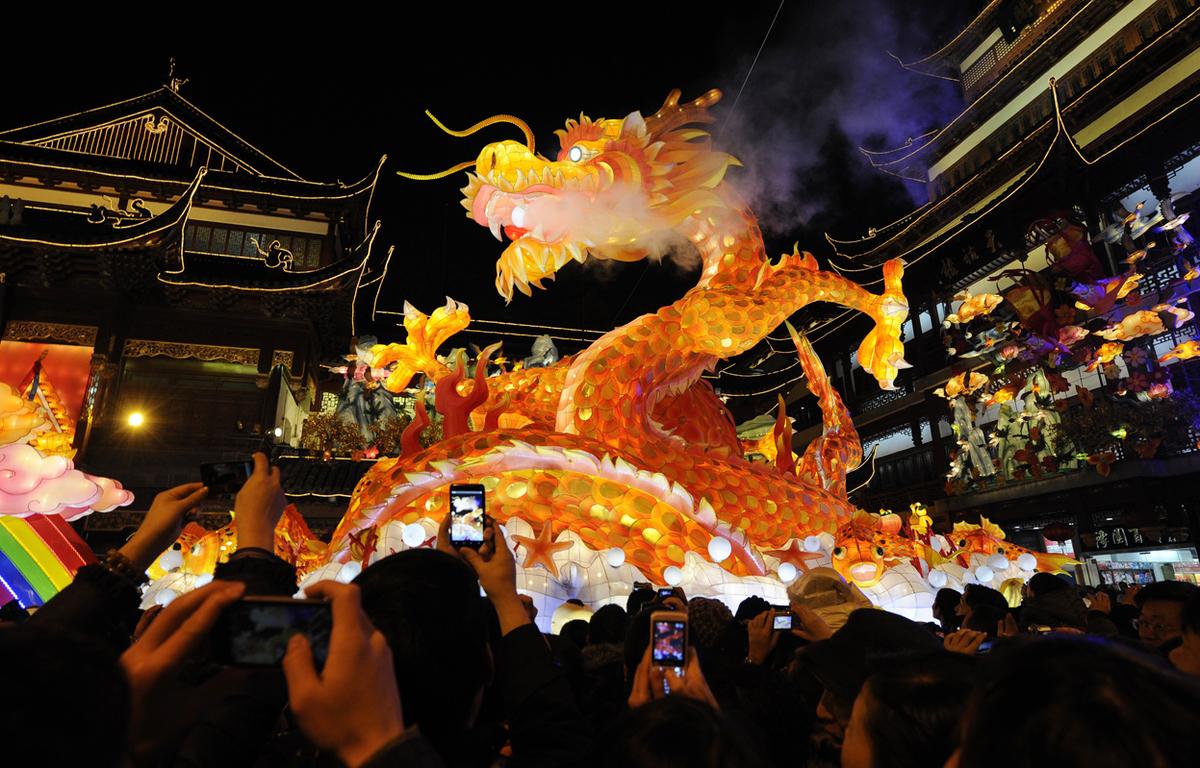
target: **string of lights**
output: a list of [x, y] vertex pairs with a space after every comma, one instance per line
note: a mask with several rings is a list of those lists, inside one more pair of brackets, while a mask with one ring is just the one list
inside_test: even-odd
[[[1068, 112], [1096, 89], [1111, 78], [1116, 76], [1182, 27], [1198, 13], [1200, 9], [1195, 9], [1178, 19], [1174, 25], [1146, 45], [1139, 49], [1102, 77], [1093, 82], [1090, 86], [1074, 98], [1073, 103], [1060, 111]], [[1145, 131], [1161, 122], [1175, 112], [1191, 103], [1191, 99], [1183, 104], [1177, 105], [1170, 111], [1151, 122], [1142, 126], [1139, 130], [1094, 160], [1090, 161], [1083, 157], [1074, 146], [1074, 142], [1068, 138], [1072, 146], [1083, 161], [1090, 165], [1098, 162], [1116, 150], [1145, 133]], [[1048, 119], [1040, 125], [1024, 139], [1016, 144], [991, 164], [995, 165], [1000, 162], [1014, 151], [1028, 142], [1048, 124], [1052, 121]], [[879, 268], [883, 265], [872, 265], [860, 268], [848, 267], [841, 267], [830, 262], [834, 269], [841, 272], [867, 271]], [[888, 243], [908, 231], [933, 210], [932, 207], [891, 238]], [[970, 179], [941, 201], [948, 201], [981, 177], [977, 174]], [[982, 101], [987, 94], [1013, 73], [1012, 69], [977, 98], [975, 103]], [[1056, 115], [1054, 122], [1059, 123], [1060, 109], [1057, 97], [1057, 93], [1052, 85], [1053, 96]], [[939, 136], [972, 108], [969, 107], [937, 133]], [[1053, 35], [1035, 48], [1031, 55], [1053, 39]], [[903, 158], [893, 162], [897, 162], [913, 155], [920, 150], [918, 149]], [[882, 281], [881, 279], [863, 285], [872, 285]], [[1060, 127], [1055, 125], [1059, 132], [1065, 130], [1065, 126]], [[936, 135], [929, 143], [936, 141]], [[1064, 26], [1070, 23], [1068, 20]], [[1082, 9], [1075, 14], [1081, 13]], [[1119, 104], [1113, 107], [1118, 108]]]
[[[926, 144], [899, 158], [889, 161], [886, 165], [895, 165], [911, 158], [927, 147], [935, 144], [940, 137], [952, 128], [956, 126], [961, 119], [979, 105], [987, 103], [986, 99], [989, 94], [1008, 81], [1020, 68], [1014, 67], [1007, 71], [972, 101], [957, 115], [938, 131]], [[1026, 54], [1026, 58], [1032, 60], [1038, 52], [1058, 38], [1065, 30], [1072, 29], [1074, 20], [1085, 12], [1096, 0], [1090, 0], [1082, 5], [1051, 34]]]

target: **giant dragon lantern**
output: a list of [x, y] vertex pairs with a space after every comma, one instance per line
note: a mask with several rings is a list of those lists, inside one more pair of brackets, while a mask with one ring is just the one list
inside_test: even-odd
[[[774, 436], [779, 448], [773, 465], [744, 459], [731, 415], [701, 374], [752, 348], [803, 306], [825, 301], [865, 313], [876, 324], [859, 346], [858, 361], [886, 389], [905, 364], [900, 334], [909, 309], [901, 285], [903, 263], [885, 263], [881, 296], [818, 266], [811, 254], [794, 252], [769, 260], [755, 216], [724, 179], [735, 158], [713, 149], [703, 126], [720, 95], [716, 90], [683, 104], [675, 90], [652, 116], [634, 112], [621, 119], [568, 119], [553, 160], [536, 152], [531, 130], [515, 117], [497, 116], [454, 134], [462, 137], [500, 121], [521, 127], [525, 140], [488, 143], [474, 160], [423, 180], [468, 170], [462, 203], [470, 219], [505, 243], [496, 265], [496, 289], [509, 301], [516, 291], [529, 295], [566, 266], [591, 260], [632, 261], [648, 258], [668, 235], [690, 240], [702, 261], [698, 282], [681, 299], [605, 334], [582, 352], [549, 365], [486, 377], [486, 349], [468, 379], [464, 362], [439, 359], [437, 348], [469, 323], [468, 308], [452, 301], [428, 315], [405, 305], [406, 343], [376, 346], [372, 365], [390, 370], [385, 387], [399, 392], [419, 373], [433, 379], [445, 438], [423, 450], [415, 438], [426, 417], [421, 405], [399, 457], [380, 460], [362, 479], [312, 578], [356, 571], [353, 565], [404, 547], [427, 546], [449, 505], [447, 488], [454, 483], [480, 483], [488, 490], [487, 508], [517, 542], [522, 586], [533, 592], [600, 603], [626, 595], [633, 580], [683, 584], [689, 592], [734, 598], [757, 593], [782, 601], [785, 582], [810, 565], [833, 564], [852, 531], [869, 529], [847, 497], [846, 476], [863, 458], [851, 418], [805, 337], [791, 330], [798, 357], [823, 413], [824, 430], [798, 458], [791, 452], [790, 425], [781, 412]], [[872, 545], [891, 549], [876, 558], [882, 564], [907, 566], [914, 576], [901, 592], [929, 594], [919, 570], [930, 545], [896, 536]], [[887, 581], [879, 568], [860, 579], [871, 589]], [[845, 567], [852, 580], [864, 568]], [[877, 602], [897, 602], [881, 592]]]

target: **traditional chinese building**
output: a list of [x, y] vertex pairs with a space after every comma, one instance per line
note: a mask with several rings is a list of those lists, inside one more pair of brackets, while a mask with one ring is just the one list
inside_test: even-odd
[[[133, 509], [145, 509], [156, 490], [197, 478], [199, 463], [244, 457], [268, 435], [295, 446], [305, 414], [317, 407], [321, 363], [342, 355], [353, 332], [353, 305], [374, 295], [387, 253], [377, 243], [378, 223], [371, 220], [371, 205], [383, 160], [351, 184], [307, 180], [183, 97], [174, 79], [170, 85], [110, 105], [87, 105], [75, 113], [0, 131], [0, 379], [59, 402], [55, 437], [82, 467], [120, 479], [139, 495]], [[297, 502], [327, 500], [326, 486], [341, 488], [354, 479], [318, 478], [290, 470]], [[136, 512], [89, 517], [89, 526], [119, 529], [136, 521]]]
[[[1195, 441], [1139, 459], [1129, 444], [1053, 464], [1041, 453], [1027, 474], [995, 482], [956, 483], [953, 474], [968, 449], [988, 457], [964, 469], [966, 479], [1026, 466], [998, 454], [996, 418], [1025, 419], [1038, 409], [1077, 407], [1076, 391], [1125, 394], [1125, 382], [1142, 381], [1123, 360], [1110, 358], [1094, 371], [1062, 364], [1063, 391], [1024, 396], [998, 416], [1006, 378], [1018, 371], [1017, 359], [1005, 369], [962, 354], [983, 341], [947, 319], [962, 309], [955, 296], [991, 294], [1007, 300], [1010, 321], [1025, 323], [1042, 308], [1036, 302], [1080, 278], [1068, 261], [1086, 250], [1097, 272], [1088, 279], [1137, 273], [1139, 297], [1171, 303], [1181, 321], [1125, 346], [1143, 348], [1158, 385], [1186, 393], [1197, 375], [1191, 362], [1157, 368], [1152, 360], [1196, 335], [1187, 266], [1197, 257], [1177, 218], [1196, 209], [1200, 172], [1195, 126], [1200, 118], [1200, 21], [1195, 0], [992, 0], [952, 41], [928, 56], [902, 65], [914, 74], [959, 82], [965, 106], [950, 123], [892, 150], [867, 152], [876, 169], [925, 184], [930, 201], [894, 222], [864, 222], [864, 232], [829, 235], [833, 267], [875, 291], [882, 283], [879, 267], [886, 259], [904, 258], [910, 310], [905, 355], [913, 367], [900, 373], [896, 391], [882, 393], [858, 365], [853, 351], [870, 326], [866, 319], [837, 317], [810, 330], [839, 389], [850, 404], [865, 447], [876, 459], [860, 473], [859, 505], [903, 509], [912, 501], [935, 502], [941, 526], [983, 514], [1005, 527], [1019, 544], [1098, 555], [1101, 566], [1138, 578], [1197, 578], [1197, 457]], [[957, 425], [943, 394], [951, 377], [972, 371], [988, 378], [984, 397], [968, 424]], [[815, 425], [796, 434], [799, 451], [820, 428]], [[1060, 318], [1053, 327], [1087, 325], [1086, 321]], [[983, 442], [964, 433], [978, 421]], [[1022, 402], [1032, 403], [1027, 414], [1016, 412]]]

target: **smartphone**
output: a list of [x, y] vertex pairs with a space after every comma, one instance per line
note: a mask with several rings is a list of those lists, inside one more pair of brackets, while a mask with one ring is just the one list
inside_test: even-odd
[[651, 614], [651, 659], [653, 664], [657, 666], [674, 667], [682, 669], [686, 663], [688, 617], [686, 612], [678, 611], [656, 611]]
[[321, 669], [327, 657], [332, 626], [330, 603], [324, 600], [307, 599], [303, 600], [283, 597], [252, 596], [240, 599], [226, 608], [213, 630], [213, 655], [219, 663], [237, 666], [273, 666], [281, 663], [292, 635], [301, 633], [308, 639], [317, 669]]
[[677, 596], [675, 589], [671, 587], [660, 587], [657, 591], [657, 595], [659, 600]]
[[210, 498], [215, 497], [230, 497], [235, 495], [253, 472], [254, 467], [253, 460], [240, 461], [205, 463], [200, 465], [200, 474], [201, 480], [208, 489]]
[[775, 613], [774, 618], [773, 629], [777, 631], [788, 631], [792, 629], [793, 625], [793, 617], [789, 606], [778, 606], [771, 606]]
[[975, 652], [980, 654], [990, 652], [994, 644], [994, 640], [989, 639], [982, 642]]
[[452, 484], [449, 489], [451, 522], [450, 531], [451, 544], [456, 547], [470, 547], [478, 549], [484, 542], [485, 503], [485, 487], [480, 484]]

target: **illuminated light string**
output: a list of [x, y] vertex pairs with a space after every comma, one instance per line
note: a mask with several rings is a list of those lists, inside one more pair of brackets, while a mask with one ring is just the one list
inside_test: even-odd
[[[1127, 67], [1133, 64], [1138, 58], [1142, 56], [1183, 27], [1188, 21], [1200, 11], [1200, 9], [1194, 9], [1189, 13], [1182, 17], [1170, 28], [1148, 43], [1122, 62], [1121, 64], [1101, 78], [1096, 81], [1072, 101], [1063, 111], [1069, 111], [1076, 105], [1082, 102], [1082, 100], [1110, 78], [1119, 74]], [[1091, 164], [1098, 161], [1119, 147], [1139, 137], [1152, 127], [1156, 125], [1181, 107], [1186, 106], [1190, 101], [1180, 105], [1166, 114], [1151, 122], [1116, 146], [1095, 160], [1090, 162], [1084, 159], [1085, 163]], [[1033, 131], [1024, 139], [1016, 144], [1002, 155], [996, 162], [1001, 161], [1010, 154], [1017, 149], [1033, 139], [1051, 120], [1047, 119]], [[977, 174], [966, 183], [955, 190], [955, 192], [943, 199], [942, 203], [946, 202], [952, 199], [978, 179], [981, 175]], [[932, 208], [916, 219], [908, 226], [890, 238], [887, 242], [890, 242], [906, 232], [914, 226], [927, 215], [932, 212]], [[838, 272], [865, 271], [878, 268], [882, 265], [876, 265], [860, 268], [855, 268], [849, 267], [843, 268], [830, 263]], [[1057, 96], [1056, 91], [1053, 96], [1055, 103], [1056, 115], [1058, 111]], [[882, 281], [877, 280], [871, 283], [867, 283], [863, 285], [872, 285]], [[941, 130], [946, 131], [954, 121], [953, 121]], [[878, 250], [885, 244], [882, 243], [873, 250]], [[1065, 126], [1060, 125], [1059, 130], [1065, 130]], [[1055, 119], [1061, 124], [1060, 116]], [[919, 248], [920, 244], [909, 251]], [[1012, 71], [1012, 70], [1004, 76], [1006, 78]], [[986, 93], [978, 97], [981, 99]], [[1001, 80], [992, 86], [998, 85]], [[990, 93], [991, 88], [987, 89]], [[1044, 43], [1049, 41], [1050, 37]], [[956, 116], [955, 121], [959, 119]], [[969, 108], [963, 114], [971, 108]]]
[[[124, 100], [36, 123], [7, 130], [0, 132], [0, 137], [40, 126], [58, 122], [142, 100], [152, 98], [165, 89], [160, 88], [154, 91]], [[85, 128], [46, 134], [31, 141], [48, 141], [78, 134], [86, 130], [92, 131], [116, 125], [134, 118], [140, 118], [141, 114], [127, 113], [109, 121]], [[158, 108], [171, 117], [177, 124], [186, 125], [186, 121], [181, 120], [167, 108], [158, 105], [146, 109]], [[233, 157], [235, 161], [257, 174], [264, 175], [260, 170], [240, 157]], [[257, 151], [272, 162], [276, 162], [230, 130], [228, 132], [252, 150]], [[194, 137], [202, 140], [212, 148], [216, 144], [197, 131], [189, 129]], [[299, 176], [280, 164], [276, 163], [281, 168], [293, 174], [294, 179], [279, 178], [286, 180], [300, 180]], [[178, 97], [202, 115], [208, 116], [185, 100]], [[226, 130], [225, 126], [209, 117], [215, 123]], [[144, 111], [138, 108], [137, 113]]]
[[[1022, 174], [1020, 179], [1014, 183], [1001, 195], [975, 214], [969, 221], [960, 221], [958, 226], [945, 233], [938, 243], [931, 246], [921, 254], [910, 261], [909, 265], [918, 263], [927, 256], [935, 252], [943, 245], [959, 233], [978, 221], [982, 217], [989, 214], [1009, 199], [1037, 175], [1056, 145], [1061, 133], [1061, 122], [1058, 129], [1055, 133], [1041, 159], [1033, 166]], [[893, 258], [901, 258], [925, 246], [924, 242], [920, 243]], [[883, 283], [884, 277], [860, 283], [864, 287]], [[870, 268], [847, 269], [846, 271], [865, 271]], [[835, 267], [841, 273], [841, 268]]]
[[[1011, 68], [983, 92], [976, 97], [967, 107], [944, 126], [925, 144], [909, 153], [897, 159], [888, 161], [885, 165], [894, 165], [912, 157], [935, 142], [978, 104], [984, 101], [986, 96], [1008, 80], [1019, 68]], [[1093, 4], [1094, 0], [1089, 0], [1080, 7], [1071, 17], [1061, 24], [1059, 28], [1026, 54], [1026, 58], [1032, 57], [1044, 47], [1056, 39], [1062, 32], [1070, 27], [1072, 22]]]
[[[59, 117], [6, 130], [0, 132], [0, 137], [75, 117], [80, 117], [96, 112], [151, 98], [160, 93], [170, 93], [169, 98], [175, 98], [228, 133], [252, 151], [260, 155], [292, 176], [292, 178], [271, 176], [260, 171], [251, 164], [243, 162], [240, 157], [234, 159], [264, 177], [287, 181], [296, 181], [313, 184], [318, 183], [306, 180], [299, 175], [252, 144], [219, 121], [209, 115], [177, 92], [163, 86], [153, 91], [123, 100], [73, 113], [64, 117]], [[95, 127], [105, 127], [128, 119], [131, 115], [127, 114], [108, 122]], [[72, 134], [79, 131], [68, 131], [44, 136], [40, 140], [45, 140]], [[166, 107], [158, 106], [158, 108], [170, 115], [179, 123], [187, 124], [176, 116]], [[199, 137], [209, 142], [208, 138], [197, 132], [193, 131]]]
[[886, 51], [887, 55], [893, 59], [903, 68], [907, 70], [916, 72], [923, 75], [953, 82], [961, 82], [961, 77], [956, 77], [938, 74], [931, 72], [909, 68], [897, 55], [890, 51]]
[[[122, 245], [146, 239], [149, 236], [177, 227], [182, 220], [186, 219], [194, 197], [207, 170], [202, 167], [183, 195], [171, 206], [178, 209], [172, 217], [156, 228], [139, 231], [135, 236], [87, 244], [54, 241], [3, 234], [0, 238], [7, 241], [77, 250], [87, 250]], [[144, 220], [148, 223], [163, 217]]]
[[868, 235], [862, 238], [841, 240], [833, 237], [826, 232], [824, 235], [825, 240], [833, 247], [836, 254], [849, 258], [856, 258], [851, 254], [843, 254], [837, 250], [837, 244], [850, 244], [863, 242], [877, 238], [881, 234], [893, 228], [908, 219], [919, 213], [924, 209], [933, 204], [929, 202], [926, 202], [917, 208], [904, 214], [891, 222], [875, 228], [876, 235]]
[[[370, 190], [364, 210], [363, 217], [363, 231], [366, 232], [370, 227], [370, 211], [379, 176], [388, 157], [385, 152], [381, 157], [376, 167], [375, 174], [370, 185]], [[390, 261], [391, 250], [389, 248], [388, 257]], [[386, 274], [386, 262], [385, 267], [384, 274]]]
[[[607, 332], [591, 329], [565, 327], [542, 324], [523, 323], [511, 321], [502, 321], [479, 318], [471, 318], [472, 324], [483, 324], [530, 328], [535, 329], [547, 329], [599, 336], [603, 335]], [[403, 312], [388, 310], [378, 310], [378, 314], [385, 314], [403, 316]]]
[[[889, 154], [911, 147], [914, 143], [937, 133], [937, 129], [933, 129], [916, 137], [912, 137], [908, 138], [904, 145], [890, 149], [875, 151], [869, 150], [863, 147], [858, 147], [859, 151], [865, 155], [876, 155], [874, 156]], [[854, 241], [838, 241], [841, 242], [856, 242]]]
[[244, 286], [228, 284], [217, 284], [194, 281], [181, 281], [164, 279], [163, 274], [182, 274], [182, 269], [174, 272], [166, 271], [157, 275], [158, 281], [168, 285], [187, 287], [217, 288], [243, 291], [247, 292], [272, 293], [291, 291], [305, 290], [327, 284], [356, 271], [361, 271], [369, 257], [379, 229], [378, 221], [365, 243], [366, 247], [366, 253], [360, 263], [339, 273], [312, 283], [296, 286], [273, 288], [267, 288]]
[[[357, 337], [356, 322], [356, 312], [358, 292], [362, 284], [362, 278], [365, 271], [370, 252], [370, 248], [368, 246], [367, 258], [364, 258], [358, 268], [358, 275], [352, 297], [350, 307], [350, 315], [351, 337]], [[374, 231], [379, 231], [378, 221]], [[373, 231], [372, 238], [375, 236]]]
[[[475, 334], [493, 336], [505, 336], [531, 338], [537, 338], [541, 336], [548, 336], [553, 339], [566, 342], [580, 343], [583, 341], [577, 337], [569, 337], [552, 334], [544, 334], [476, 328], [468, 327], [459, 332], [465, 334], [471, 333]], [[395, 323], [396, 327], [404, 328], [402, 323]]]
[[372, 305], [372, 322], [376, 319], [378, 299], [383, 285], [383, 279], [387, 275], [391, 259], [395, 250], [395, 246], [391, 244], [386, 255], [382, 273], [379, 279]]
[[[1081, 150], [1071, 137], [1065, 125], [1056, 87], [1056, 81], [1052, 78], [1049, 84], [1055, 112], [1054, 121], [1055, 133], [1041, 159], [1004, 193], [976, 215], [970, 222], [960, 223], [960, 226], [948, 233], [942, 241], [917, 257], [911, 263], [917, 263], [982, 216], [989, 213], [1007, 200], [1033, 178], [1041, 169], [1060, 137], [1065, 136], [1068, 144], [1085, 165], [1094, 165], [1130, 142], [1135, 140], [1155, 126], [1200, 98], [1199, 92], [1149, 123], [1136, 133], [1129, 136], [1103, 153], [1090, 160], [1084, 156]], [[1125, 61], [1121, 66], [1098, 81], [1072, 103], [1079, 103], [1079, 99], [1096, 88], [1154, 45], [1166, 37], [1168, 33], [1164, 33]], [[1024, 139], [1003, 155], [1000, 160], [1024, 144], [1030, 141], [1052, 121], [1047, 120]], [[831, 266], [839, 272], [865, 271], [877, 268], [883, 265], [861, 268], [842, 268], [831, 262]], [[1177, 23], [1170, 31], [1175, 31], [1198, 11], [1193, 11]], [[883, 277], [863, 283], [863, 287], [883, 283]], [[924, 244], [919, 244], [897, 256], [901, 258], [920, 248]], [[821, 339], [849, 321], [847, 320], [826, 332]], [[817, 327], [818, 329], [837, 319], [840, 315]], [[730, 394], [729, 396], [751, 396]]]
[[[1024, 139], [1006, 150], [992, 165], [994, 166], [1002, 162], [1019, 149], [1031, 141], [1049, 126], [1053, 124], [1053, 119], [1047, 118]], [[961, 192], [984, 178], [982, 174], [978, 173], [937, 204], [936, 208], [942, 208], [946, 205]], [[831, 259], [830, 266], [840, 273], [866, 272], [882, 268], [882, 264], [875, 264], [858, 267], [837, 265]], [[942, 243], [946, 242], [966, 226], [961, 226], [956, 230], [951, 230], [941, 235]], [[924, 241], [899, 254], [901, 258], [905, 255], [926, 245], [928, 241]], [[976, 220], [984, 212], [980, 210], [970, 222], [964, 222], [968, 225]], [[919, 217], [923, 219], [934, 212], [931, 208]], [[861, 285], [871, 285], [883, 282], [881, 278]], [[903, 231], [889, 239], [889, 243], [904, 232]], [[883, 247], [882, 243], [873, 250], [879, 250]], [[1055, 137], [1051, 139], [1050, 148], [1054, 143]], [[1028, 176], [1021, 184], [1028, 180]], [[991, 205], [995, 207], [995, 200]], [[917, 263], [918, 259], [910, 263]], [[913, 226], [918, 222], [914, 221]], [[960, 225], [965, 223], [960, 221]]]
[[[827, 337], [853, 319], [854, 310], [846, 310], [806, 332], [810, 337], [810, 341], [815, 343]], [[729, 370], [737, 363], [732, 363], [724, 369], [715, 372], [715, 375], [705, 375], [703, 378], [714, 381], [718, 380], [723, 376], [729, 376], [741, 378], [758, 378], [776, 375], [792, 369], [798, 366], [799, 362], [798, 358], [789, 365], [776, 371], [753, 374], [740, 374]], [[813, 337], [812, 332], [818, 330], [845, 316], [841, 323], [822, 334]], [[803, 378], [803, 374], [788, 380], [765, 392], [770, 392]], [[785, 351], [776, 350], [768, 341], [769, 353], [765, 359], [775, 355], [789, 354]], [[750, 394], [734, 393], [722, 393], [732, 397], [751, 396]], [[783, 342], [790, 342], [790, 339], [777, 339], [768, 335], [765, 339], [772, 339]]]
[[942, 57], [947, 51], [953, 47], [984, 18], [1004, 0], [991, 0], [952, 40], [933, 53], [928, 55], [921, 59], [908, 63], [900, 62], [901, 66], [907, 69], [914, 66], [928, 62], [934, 59]]
[[847, 496], [854, 494], [867, 487], [873, 479], [876, 473], [876, 460], [878, 447], [879, 443], [875, 443], [871, 447], [869, 455], [862, 460], [857, 467], [848, 471], [854, 471], [861, 468], [865, 465], [869, 464], [870, 468], [870, 473], [867, 479], [852, 489], [847, 490]]
[[[342, 194], [333, 195], [325, 194], [297, 195], [278, 192], [269, 192], [241, 187], [229, 187], [213, 184], [206, 186], [205, 190], [211, 190], [247, 194], [261, 194], [280, 199], [301, 201], [322, 200], [347, 200], [373, 190], [378, 177], [378, 169], [374, 175], [370, 174], [352, 185], [337, 184], [337, 186], [348, 191]], [[76, 172], [83, 170], [92, 175], [107, 177], [116, 180], [112, 185], [113, 190], [119, 191], [119, 182], [126, 180], [142, 181], [155, 184], [187, 186], [189, 182], [173, 178], [150, 177], [133, 174], [118, 173], [96, 169], [83, 169], [71, 166], [3, 158], [0, 162], [8, 164], [55, 171]], [[264, 176], [259, 178], [290, 182], [294, 180]], [[246, 175], [251, 179], [257, 177]], [[332, 185], [323, 184], [327, 187]]]
[[[167, 123], [176, 126], [179, 134], [189, 136], [195, 144], [207, 148], [210, 154], [214, 153], [233, 164], [235, 173], [243, 169], [254, 175], [266, 177], [264, 172], [246, 161], [244, 157], [216, 143], [190, 126], [189, 122], [180, 119], [168, 108], [155, 105], [104, 123], [44, 136], [23, 142], [31, 145], [53, 150], [110, 157], [121, 157], [113, 153], [122, 149], [131, 138], [135, 143], [141, 138], [139, 129], [153, 135], [159, 135], [167, 132]], [[112, 134], [99, 140], [100, 147], [92, 153], [66, 147], [63, 143], [73, 138], [86, 140], [87, 136], [94, 136], [109, 128], [115, 129]], [[145, 119], [150, 125], [155, 122], [155, 109], [165, 113], [158, 116], [163, 131], [155, 131], [146, 127]], [[153, 158], [139, 157], [127, 157], [122, 159], [172, 163], [176, 160], [159, 161]], [[146, 145], [136, 146], [136, 150], [149, 150], [152, 139]], [[301, 181], [298, 178], [271, 177], [283, 181]]]
[[[1171, 34], [1177, 31], [1200, 10], [1196, 9], [1182, 18], [1170, 29], [1142, 48], [1111, 72], [1093, 84], [1064, 109], [1060, 108], [1054, 78], [1049, 82], [1055, 113], [1053, 120], [1056, 130], [1046, 154], [1033, 170], [1029, 172], [1007, 192], [968, 222], [960, 223], [959, 227], [946, 234], [942, 241], [911, 262], [915, 264], [985, 214], [991, 212], [1032, 179], [1041, 167], [1060, 136], [1064, 134], [1072, 149], [1086, 165], [1093, 165], [1127, 144], [1139, 138], [1149, 130], [1196, 100], [1200, 94], [1195, 95], [1174, 107], [1092, 160], [1087, 159], [1071, 137], [1063, 119], [1063, 114], [1110, 78], [1118, 73]], [[1017, 149], [1030, 141], [1052, 121], [1047, 119], [1027, 137], [1004, 153], [997, 161], [1002, 160]], [[858, 268], [840, 266], [830, 263], [839, 272], [859, 272], [880, 268], [882, 264]], [[882, 283], [883, 277], [861, 284], [867, 286]], [[902, 257], [924, 245], [919, 244], [898, 255]], [[978, 179], [977, 175], [955, 193]]]

